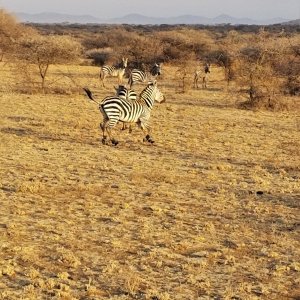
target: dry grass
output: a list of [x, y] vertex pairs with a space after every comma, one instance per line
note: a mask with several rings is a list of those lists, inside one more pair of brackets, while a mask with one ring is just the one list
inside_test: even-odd
[[[7, 66], [1, 69], [5, 77], [1, 84], [0, 105], [0, 196], [1, 200], [0, 223], [0, 299], [249, 299], [300, 299], [300, 248], [299, 237], [300, 161], [299, 114], [295, 112], [286, 113], [254, 112], [235, 108], [236, 99], [226, 92], [221, 70], [214, 69], [207, 90], [190, 90], [184, 94], [175, 94], [174, 80], [176, 68], [167, 67], [160, 86], [168, 98], [166, 103], [155, 107], [152, 116], [155, 144], [149, 145], [142, 142], [142, 135], [136, 127], [132, 134], [116, 131], [121, 143], [116, 147], [103, 146], [100, 142], [100, 115], [95, 105], [88, 102], [79, 87], [88, 85], [100, 99], [110, 93], [110, 89], [100, 89], [97, 67], [63, 67], [51, 69], [53, 82], [60, 87], [79, 91], [74, 95], [60, 95], [18, 94], [11, 91], [13, 77]], [[61, 74], [69, 74], [57, 81]]]

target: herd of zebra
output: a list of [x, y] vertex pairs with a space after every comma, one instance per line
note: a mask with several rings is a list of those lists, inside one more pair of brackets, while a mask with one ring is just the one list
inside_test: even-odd
[[[155, 63], [151, 69], [150, 72], [143, 71], [138, 69], [133, 69], [130, 74], [128, 82], [129, 87], [131, 88], [134, 83], [140, 82], [144, 83], [145, 82], [154, 81], [161, 73], [161, 64]], [[128, 59], [126, 58], [122, 58], [122, 62], [119, 65], [115, 66], [109, 65], [105, 65], [101, 68], [100, 73], [100, 79], [104, 88], [105, 85], [105, 81], [106, 77], [117, 77], [118, 79], [118, 83], [121, 84], [123, 83], [123, 79], [127, 66]]]
[[[155, 63], [152, 67], [149, 72], [147, 72], [137, 69], [133, 69], [129, 76], [128, 84], [129, 88], [123, 85], [123, 79], [127, 66], [128, 58], [122, 58], [122, 62], [118, 66], [104, 65], [100, 71], [100, 77], [103, 87], [105, 87], [105, 79], [108, 77], [117, 77], [119, 86], [115, 88], [115, 94], [104, 98], [101, 102], [96, 101], [93, 96], [91, 91], [87, 88], [83, 88], [89, 98], [89, 99], [95, 102], [99, 105], [99, 109], [103, 117], [103, 121], [99, 124], [102, 131], [102, 143], [106, 144], [110, 143], [115, 146], [119, 143], [112, 135], [112, 129], [120, 122], [124, 123], [122, 129], [126, 129], [126, 124], [129, 124], [129, 130], [131, 133], [131, 124], [136, 123], [143, 131], [146, 135], [143, 140], [150, 143], [154, 143], [154, 139], [150, 136], [151, 130], [149, 121], [152, 109], [155, 101], [161, 103], [165, 101], [165, 97], [161, 91], [157, 88], [157, 78], [161, 73], [161, 64]], [[194, 86], [198, 88], [198, 82], [199, 78], [202, 78], [202, 86], [206, 88], [206, 79], [209, 72], [210, 74], [210, 65], [206, 64], [204, 72], [196, 71], [194, 77]], [[132, 90], [132, 86], [139, 82], [143, 83], [147, 82], [146, 86], [138, 96], [136, 92]], [[109, 141], [106, 139], [108, 135]]]
[[[150, 143], [154, 143], [154, 141], [150, 135], [151, 129], [149, 121], [152, 109], [155, 101], [161, 103], [165, 101], [165, 97], [162, 92], [158, 89], [156, 79], [161, 73], [161, 64], [155, 63], [149, 72], [145, 72], [137, 69], [133, 69], [130, 74], [128, 82], [129, 88], [123, 85], [123, 79], [127, 65], [127, 58], [123, 58], [120, 66], [114, 66], [106, 65], [101, 68], [100, 75], [100, 79], [104, 87], [106, 77], [117, 77], [118, 79], [119, 86], [115, 88], [115, 94], [104, 98], [101, 102], [97, 102], [94, 98], [91, 91], [87, 88], [84, 89], [89, 98], [99, 105], [99, 109], [103, 117], [103, 121], [99, 124], [102, 131], [102, 143], [106, 144], [110, 143], [117, 146], [118, 142], [112, 135], [112, 130], [118, 122], [123, 122], [123, 129], [126, 129], [125, 124], [129, 124], [129, 131], [131, 131], [131, 124], [136, 123], [146, 134], [144, 140]], [[139, 96], [135, 91], [131, 89], [136, 82], [148, 83]], [[107, 139], [108, 135], [109, 142]]]

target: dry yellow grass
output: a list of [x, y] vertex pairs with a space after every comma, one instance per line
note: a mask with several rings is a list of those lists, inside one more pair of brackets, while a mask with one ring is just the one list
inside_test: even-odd
[[[101, 90], [96, 67], [59, 67], [51, 69], [51, 80], [65, 89], [78, 89], [78, 94], [66, 95], [16, 94], [10, 88], [14, 77], [8, 65], [2, 68], [0, 103], [0, 170], [1, 174], [0, 193], [1, 202], [0, 217], [0, 299], [243, 299], [300, 299], [300, 229], [299, 210], [300, 188], [300, 160], [299, 115], [296, 111], [280, 113], [247, 111], [235, 108], [236, 98], [225, 91], [221, 70], [214, 69], [207, 90], [191, 90], [185, 94], [175, 94], [174, 78], [175, 68], [164, 66], [167, 70], [159, 84], [168, 99], [165, 104], [155, 106], [152, 117], [154, 145], [142, 143], [143, 134], [136, 128], [130, 133], [114, 130], [121, 143], [116, 147], [103, 146], [100, 142], [99, 124], [101, 117], [96, 105], [87, 101], [79, 87], [89, 86], [99, 100], [110, 93], [110, 88]], [[69, 77], [54, 80], [66, 73]], [[115, 82], [108, 80], [108, 87]]]

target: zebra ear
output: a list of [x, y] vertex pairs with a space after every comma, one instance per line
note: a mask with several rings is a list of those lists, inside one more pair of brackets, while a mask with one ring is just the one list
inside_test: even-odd
[[156, 80], [152, 80], [154, 81], [148, 81], [148, 86], [152, 85], [155, 86], [156, 84]]

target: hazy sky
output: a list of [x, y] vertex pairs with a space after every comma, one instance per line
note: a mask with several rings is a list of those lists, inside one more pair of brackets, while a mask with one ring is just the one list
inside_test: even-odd
[[131, 13], [137, 13], [149, 16], [165, 17], [182, 15], [183, 14], [190, 14], [208, 17], [215, 17], [221, 14], [228, 14], [234, 17], [249, 17], [255, 19], [262, 19], [280, 17], [290, 19], [295, 19], [300, 18], [300, 0], [50, 0], [0, 0], [0, 7], [12, 12], [38, 13], [43, 12], [54, 12], [79, 15], [82, 14], [89, 14], [101, 18], [106, 18], [119, 17]]

